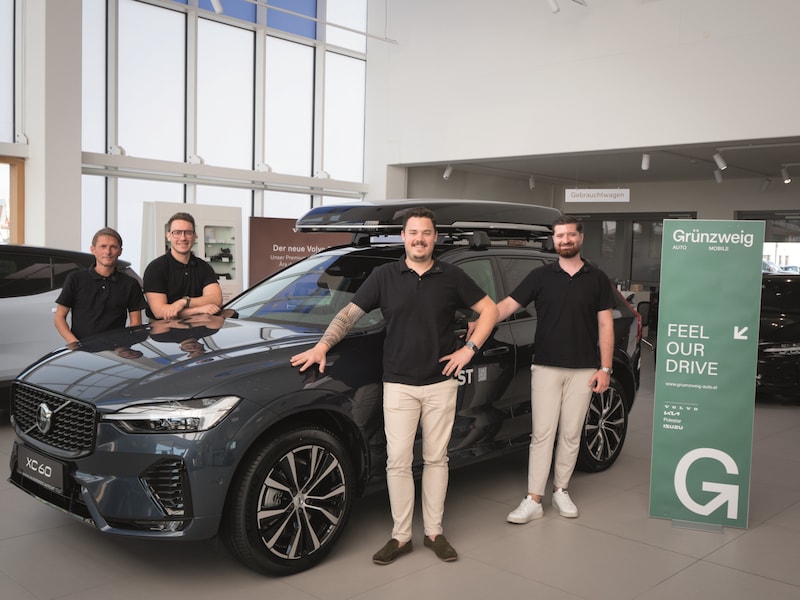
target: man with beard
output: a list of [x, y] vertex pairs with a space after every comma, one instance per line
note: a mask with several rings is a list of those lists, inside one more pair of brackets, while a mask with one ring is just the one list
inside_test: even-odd
[[[406, 254], [398, 261], [378, 267], [368, 277], [348, 305], [336, 315], [320, 340], [314, 347], [291, 358], [291, 364], [303, 371], [315, 364], [324, 372], [327, 351], [338, 343], [362, 316], [375, 308], [381, 309], [386, 325], [383, 360], [383, 409], [387, 451], [387, 482], [393, 523], [392, 538], [372, 557], [375, 564], [386, 565], [412, 550], [412, 521], [416, 489], [412, 473], [413, 450], [417, 427], [421, 424], [423, 457], [422, 498], [424, 542], [442, 561], [455, 561], [458, 555], [442, 533], [442, 522], [448, 479], [447, 449], [454, 424], [458, 382], [454, 377], [469, 363], [490, 334], [497, 319], [497, 306], [484, 291], [457, 266], [436, 260], [432, 255], [438, 238], [434, 213], [427, 208], [411, 208], [405, 215], [401, 234]], [[471, 339], [461, 349], [457, 346], [455, 315], [457, 309], [469, 307], [479, 314]]]
[[577, 460], [583, 424], [593, 392], [603, 393], [610, 384], [614, 338], [612, 309], [615, 303], [612, 287], [605, 273], [581, 258], [580, 251], [584, 237], [582, 223], [572, 216], [562, 216], [553, 223], [553, 241], [560, 260], [531, 271], [510, 295], [497, 304], [500, 322], [534, 301], [538, 323], [535, 334], [531, 386], [533, 430], [529, 451], [528, 494], [507, 517], [508, 522], [522, 524], [543, 516], [542, 502], [556, 444], [552, 503], [562, 516], [574, 518], [580, 513], [566, 491]]

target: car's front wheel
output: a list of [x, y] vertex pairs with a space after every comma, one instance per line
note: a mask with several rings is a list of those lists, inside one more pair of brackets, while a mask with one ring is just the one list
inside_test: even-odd
[[276, 575], [290, 574], [310, 568], [322, 560], [338, 538], [349, 516], [353, 492], [352, 464], [342, 443], [332, 433], [313, 427], [303, 427], [282, 434], [264, 443], [251, 452], [234, 480], [224, 514], [221, 534], [233, 554], [245, 565], [259, 572]]
[[593, 393], [589, 408], [586, 416], [577, 465], [578, 470], [589, 472], [597, 472], [602, 471], [610, 467], [620, 455], [626, 436], [628, 424], [628, 412], [624, 397], [624, 393], [618, 383], [612, 378], [609, 388], [601, 394]]

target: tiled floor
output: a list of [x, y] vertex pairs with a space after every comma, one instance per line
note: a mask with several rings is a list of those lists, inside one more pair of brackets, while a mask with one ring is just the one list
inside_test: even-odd
[[[384, 493], [358, 501], [347, 531], [326, 562], [308, 572], [284, 578], [262, 577], [238, 565], [217, 542], [195, 543], [149, 542], [108, 538], [31, 499], [3, 480], [0, 486], [0, 599], [135, 600], [140, 598], [262, 600], [437, 598], [656, 599], [727, 598], [800, 599], [800, 407], [758, 404], [756, 410], [749, 529], [706, 532], [675, 527], [670, 521], [647, 517], [653, 405], [652, 354], [645, 350], [645, 371], [622, 458], [608, 472], [592, 475], [576, 474], [569, 488], [582, 513], [579, 519], [560, 518], [545, 499], [545, 517], [522, 526], [505, 523], [505, 516], [524, 494], [527, 452], [452, 473], [445, 518], [446, 534], [461, 556], [456, 563], [441, 563], [422, 543], [421, 524], [417, 515], [415, 550], [389, 566], [374, 566], [369, 558], [388, 538], [391, 524]], [[5, 470], [12, 437], [7, 421], [0, 425], [0, 450]]]

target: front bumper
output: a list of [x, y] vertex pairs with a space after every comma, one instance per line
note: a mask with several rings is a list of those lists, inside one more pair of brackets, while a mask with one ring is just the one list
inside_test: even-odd
[[163, 538], [204, 539], [216, 536], [234, 458], [231, 445], [226, 440], [227, 429], [223, 426], [201, 433], [185, 434], [126, 434], [111, 424], [101, 422], [97, 427], [97, 443], [92, 453], [78, 458], [65, 458], [17, 432], [10, 459], [10, 482], [30, 495], [73, 516], [105, 533], [142, 538], [158, 537]]

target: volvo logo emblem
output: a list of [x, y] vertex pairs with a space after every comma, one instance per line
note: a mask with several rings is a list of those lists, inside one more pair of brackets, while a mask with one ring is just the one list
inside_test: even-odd
[[45, 434], [49, 432], [52, 426], [52, 422], [53, 412], [45, 403], [41, 403], [38, 408], [36, 424], [41, 433]]

